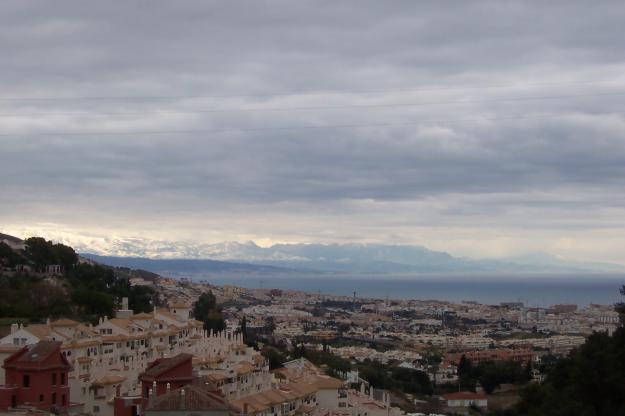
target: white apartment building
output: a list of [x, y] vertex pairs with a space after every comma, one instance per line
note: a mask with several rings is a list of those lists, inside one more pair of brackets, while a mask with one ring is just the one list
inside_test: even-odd
[[[186, 353], [192, 354], [199, 367], [208, 362], [219, 362], [227, 368], [230, 361], [239, 362], [244, 352], [253, 363], [253, 350], [246, 351], [241, 335], [230, 332], [210, 333], [204, 330], [201, 322], [189, 318], [189, 307], [182, 304], [172, 304], [169, 309], [155, 309], [152, 313], [128, 314], [126, 302], [116, 318], [102, 317], [97, 326], [85, 325], [66, 318], [44, 324], [24, 326], [14, 324], [11, 328], [11, 333], [0, 340], [0, 347], [17, 347], [34, 344], [41, 340], [54, 340], [63, 342], [61, 350], [73, 367], [69, 375], [71, 402], [82, 403], [85, 413], [104, 416], [113, 416], [112, 398], [117, 395], [132, 395], [140, 393], [138, 377], [148, 364], [156, 359]], [[269, 387], [265, 382], [264, 388]]]

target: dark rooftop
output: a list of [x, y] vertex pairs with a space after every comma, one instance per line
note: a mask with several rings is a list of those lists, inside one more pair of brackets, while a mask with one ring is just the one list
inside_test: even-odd
[[54, 341], [39, 341], [38, 343], [29, 348], [28, 352], [19, 357], [16, 362], [42, 362], [46, 360], [52, 353], [58, 352], [62, 342]]
[[154, 377], [158, 376], [167, 371], [178, 366], [184, 362], [193, 358], [191, 354], [182, 353], [170, 358], [160, 359], [156, 361], [150, 366], [146, 370], [142, 375], [143, 376]]

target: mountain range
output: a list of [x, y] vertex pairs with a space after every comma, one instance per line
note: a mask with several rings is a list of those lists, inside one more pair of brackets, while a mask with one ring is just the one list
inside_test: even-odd
[[[544, 272], [616, 272], [624, 270], [622, 266], [602, 263], [591, 263], [566, 260], [544, 253], [533, 253], [528, 255], [503, 259], [485, 259], [479, 260], [453, 256], [445, 252], [430, 250], [422, 246], [370, 244], [277, 244], [270, 247], [262, 247], [252, 242], [241, 243], [231, 242], [213, 244], [159, 243], [152, 241], [145, 245], [135, 244], [126, 241], [116, 247], [123, 248], [124, 256], [102, 256], [84, 252], [85, 256], [106, 264], [149, 270], [159, 274], [182, 275], [199, 275], [209, 273], [367, 273], [383, 274], [416, 273], [509, 272], [521, 273]], [[175, 258], [169, 255], [175, 253]]]
[[[574, 261], [539, 252], [502, 259], [474, 259], [453, 256], [446, 252], [431, 250], [421, 246], [410, 245], [360, 244], [276, 244], [269, 247], [262, 247], [251, 241], [243, 243], [238, 242], [206, 243], [161, 241], [136, 238], [65, 239], [52, 237], [53, 240], [71, 245], [83, 256], [104, 264], [147, 270], [159, 274], [178, 276], [199, 276], [216, 273], [242, 275], [252, 274], [301, 273], [368, 273], [381, 274], [422, 273], [463, 273], [486, 272], [531, 273], [622, 272], [625, 268], [620, 265]], [[17, 238], [6, 235], [1, 235], [6, 242]]]

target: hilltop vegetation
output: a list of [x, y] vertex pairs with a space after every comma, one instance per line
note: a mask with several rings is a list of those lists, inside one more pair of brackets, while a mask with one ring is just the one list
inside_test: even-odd
[[0, 291], [3, 295], [0, 299], [0, 317], [24, 318], [30, 321], [41, 321], [48, 317], [69, 317], [96, 322], [99, 316], [112, 316], [122, 297], [128, 297], [130, 308], [137, 312], [150, 311], [157, 300], [156, 293], [152, 288], [144, 286], [130, 286], [129, 279], [133, 274], [129, 269], [117, 269], [81, 260], [72, 247], [51, 242], [39, 237], [33, 237], [24, 241], [24, 248], [16, 249], [0, 241]]

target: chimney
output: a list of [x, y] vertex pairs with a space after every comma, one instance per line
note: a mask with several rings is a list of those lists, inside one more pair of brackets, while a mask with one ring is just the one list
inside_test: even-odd
[[157, 396], [157, 382], [155, 381], [153, 381], [152, 388], [154, 392], [154, 395]]
[[248, 403], [244, 403], [243, 408], [243, 414], [246, 415], [248, 414]]
[[46, 317], [46, 326], [50, 327], [51, 324], [49, 316], [47, 319]]
[[167, 383], [166, 386], [166, 392], [169, 393], [171, 388], [171, 387], [170, 383]]
[[155, 403], [155, 394], [153, 389], [151, 387], [149, 390], [149, 406], [152, 407]]
[[186, 408], [186, 402], [185, 404], [186, 394], [184, 388], [182, 388], [181, 391], [181, 399], [180, 408], [181, 410], [185, 410]]
[[129, 308], [128, 297], [123, 297], [122, 300], [122, 309], [124, 310], [128, 310]]
[[11, 328], [10, 333], [12, 334], [18, 331], [19, 329], [19, 325], [17, 323], [13, 323], [12, 325], [11, 323]]

